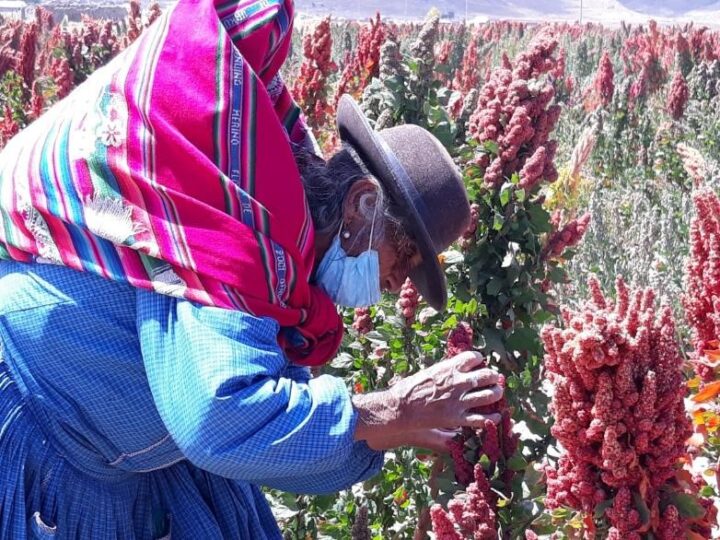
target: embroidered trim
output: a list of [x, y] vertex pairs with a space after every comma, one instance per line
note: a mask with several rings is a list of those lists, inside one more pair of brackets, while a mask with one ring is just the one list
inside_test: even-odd
[[21, 213], [24, 219], [25, 225], [34, 238], [37, 245], [39, 255], [36, 259], [37, 262], [48, 264], [63, 264], [59, 251], [50, 234], [49, 228], [45, 220], [37, 209], [25, 203], [21, 210]]
[[123, 199], [104, 196], [96, 196], [86, 202], [84, 206], [86, 222], [89, 230], [98, 236], [118, 245], [124, 245], [144, 228], [132, 219], [133, 209]]

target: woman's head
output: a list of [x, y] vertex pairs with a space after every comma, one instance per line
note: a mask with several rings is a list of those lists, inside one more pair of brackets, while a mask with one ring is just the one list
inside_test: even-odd
[[316, 262], [320, 262], [337, 235], [344, 251], [351, 257], [356, 257], [370, 248], [378, 252], [380, 270], [380, 288], [392, 292], [397, 292], [412, 268], [420, 264], [421, 257], [413, 239], [401, 217], [401, 213], [384, 191], [381, 184], [367, 169], [350, 145], [345, 145], [326, 162], [308, 151], [299, 147], [295, 147], [295, 155], [301, 174], [316, 233]]
[[[378, 284], [363, 276], [380, 274], [379, 285], [386, 290], [397, 291], [408, 275], [428, 304], [438, 310], [443, 310], [447, 302], [446, 276], [437, 256], [464, 232], [470, 223], [470, 207], [462, 176], [449, 153], [432, 133], [417, 125], [401, 125], [375, 132], [353, 97], [346, 94], [339, 99], [337, 111], [338, 135], [346, 145], [327, 163], [306, 154], [298, 159], [317, 232], [316, 251], [319, 261], [327, 251], [335, 263], [329, 268], [336, 293], [340, 289], [337, 285], [341, 280], [346, 288], [354, 289], [357, 281], [363, 290], [375, 289], [365, 294], [354, 294], [352, 298], [379, 300]], [[318, 283], [329, 292], [325, 284], [327, 256], [321, 263], [316, 276]], [[380, 272], [374, 257], [376, 250], [379, 256]], [[356, 303], [338, 303], [345, 305], [364, 305]], [[338, 294], [328, 294], [337, 299]]]

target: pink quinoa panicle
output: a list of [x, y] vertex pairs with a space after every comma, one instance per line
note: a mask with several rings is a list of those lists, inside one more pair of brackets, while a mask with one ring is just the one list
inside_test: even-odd
[[669, 89], [667, 100], [667, 110], [674, 120], [679, 120], [683, 117], [689, 98], [689, 91], [687, 83], [681, 72], [677, 71], [674, 76]]
[[408, 277], [402, 286], [399, 297], [396, 303], [396, 308], [400, 316], [404, 318], [407, 325], [411, 325], [415, 320], [418, 305], [419, 305], [420, 296], [418, 290]]
[[554, 55], [558, 41], [544, 33], [535, 38], [527, 50], [518, 55], [514, 63], [510, 62], [504, 54], [502, 67], [495, 69], [481, 89], [476, 108], [468, 123], [469, 134], [482, 146], [491, 143], [497, 147], [497, 153], [480, 152], [474, 163], [483, 171], [485, 185], [497, 188], [514, 173], [519, 173], [521, 187], [531, 191], [543, 181], [551, 182], [558, 178], [554, 164], [557, 142], [549, 138], [561, 114], [559, 104], [550, 105], [555, 93], [552, 85], [548, 80], [540, 83], [541, 77], [556, 67]]
[[686, 318], [691, 328], [694, 352], [691, 359], [698, 374], [704, 382], [712, 382], [716, 376], [716, 370], [706, 357], [705, 351], [717, 349], [717, 342], [720, 337], [720, 265], [720, 211], [720, 198], [710, 189], [706, 188], [697, 190], [693, 197], [695, 212], [690, 225], [690, 253], [685, 271], [685, 293], [682, 297]]
[[352, 325], [353, 329], [357, 331], [361, 335], [367, 334], [373, 330], [373, 325], [372, 318], [370, 314], [370, 308], [364, 307], [366, 308], [356, 308], [354, 312], [354, 319]]
[[564, 329], [549, 324], [542, 329], [542, 337], [545, 347], [545, 366], [553, 391], [551, 407], [555, 422], [551, 432], [562, 446], [563, 452], [556, 466], [547, 468], [547, 507], [551, 509], [563, 506], [590, 513], [613, 496], [615, 502], [604, 512], [614, 538], [633, 538], [640, 521], [633, 497], [641, 495], [648, 507], [652, 507], [675, 476], [677, 462], [686, 452], [685, 442], [692, 432], [690, 420], [684, 408], [685, 385], [682, 372], [682, 357], [675, 339], [675, 324], [669, 307], [656, 308], [652, 290], [630, 290], [619, 277], [616, 283], [617, 298], [613, 303], [603, 295], [596, 279], [590, 278], [591, 299], [576, 310], [564, 310]]

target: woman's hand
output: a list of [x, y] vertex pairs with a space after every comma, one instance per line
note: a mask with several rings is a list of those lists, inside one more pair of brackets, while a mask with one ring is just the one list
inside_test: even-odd
[[421, 434], [428, 440], [440, 441], [439, 435], [432, 430], [447, 428], [454, 429], [462, 426], [481, 427], [487, 419], [499, 422], [500, 414], [482, 414], [472, 410], [477, 408], [493, 404], [502, 398], [503, 390], [498, 384], [498, 375], [492, 370], [480, 367], [485, 363], [483, 357], [477, 352], [466, 352], [427, 368], [402, 380], [386, 391], [353, 396], [353, 403], [360, 414], [354, 437], [359, 440], [366, 440], [372, 448], [383, 449], [402, 444], [393, 444], [398, 440], [405, 444], [417, 445], [408, 439]]

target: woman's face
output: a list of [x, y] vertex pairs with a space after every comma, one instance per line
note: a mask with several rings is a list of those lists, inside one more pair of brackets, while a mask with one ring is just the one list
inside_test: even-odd
[[[408, 276], [411, 270], [420, 265], [422, 258], [416, 246], [401, 233], [390, 231], [394, 227], [390, 225], [386, 229], [383, 241], [378, 245], [371, 246], [378, 252], [380, 271], [380, 285], [382, 290], [395, 294], [399, 293], [402, 285]], [[358, 248], [352, 241], [343, 239], [343, 248], [352, 256], [357, 256], [367, 247], [367, 243], [362, 242], [363, 248]]]
[[394, 294], [398, 294], [410, 271], [419, 266], [422, 261], [422, 257], [415, 244], [400, 232], [402, 238], [398, 240], [394, 238], [389, 239], [381, 246], [379, 246], [378, 251], [380, 263], [381, 285], [381, 289]]

